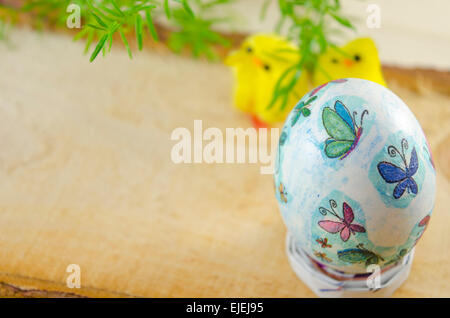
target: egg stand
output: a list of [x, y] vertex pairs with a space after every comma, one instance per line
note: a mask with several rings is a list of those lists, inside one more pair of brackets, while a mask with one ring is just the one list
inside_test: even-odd
[[400, 287], [409, 275], [412, 264], [414, 253], [414, 248], [396, 264], [381, 271], [379, 275], [379, 284], [378, 288], [371, 288], [371, 283], [369, 283], [369, 277], [373, 273], [354, 274], [350, 274], [334, 270], [312, 259], [300, 248], [296, 245], [292, 235], [288, 232], [286, 240], [286, 250], [290, 264], [296, 274], [317, 296], [330, 298], [333, 297], [348, 298], [355, 297], [388, 297], [392, 295], [396, 289]]

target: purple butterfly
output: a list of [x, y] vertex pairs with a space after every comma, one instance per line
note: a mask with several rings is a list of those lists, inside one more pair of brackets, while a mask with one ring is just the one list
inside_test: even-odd
[[413, 175], [418, 171], [418, 159], [415, 147], [412, 149], [409, 166], [407, 163], [406, 158], [404, 153], [405, 149], [408, 149], [408, 142], [403, 138], [401, 143], [402, 147], [402, 153], [392, 145], [388, 147], [388, 152], [391, 157], [395, 157], [398, 153], [404, 164], [405, 168], [403, 169], [389, 162], [383, 161], [377, 165], [378, 170], [383, 179], [388, 183], [399, 183], [394, 187], [393, 195], [395, 199], [399, 199], [404, 194], [405, 190], [415, 195], [418, 193], [418, 188], [417, 184], [413, 178]]

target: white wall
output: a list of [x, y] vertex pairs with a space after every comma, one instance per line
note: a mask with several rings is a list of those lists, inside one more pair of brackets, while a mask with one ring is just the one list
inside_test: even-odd
[[[343, 0], [342, 3], [344, 15], [353, 20], [359, 32], [346, 34], [348, 39], [358, 36], [371, 36], [377, 43], [382, 63], [411, 67], [429, 67], [450, 70], [450, 0], [429, 0], [425, 1], [415, 0]], [[258, 18], [263, 0], [237, 0], [234, 7], [239, 13], [237, 30], [254, 32], [272, 30], [278, 16], [276, 0], [272, 0], [272, 4], [269, 8], [266, 19], [262, 22]], [[366, 24], [366, 20], [369, 14], [366, 10], [369, 4], [377, 4], [381, 10], [381, 29], [369, 29]]]

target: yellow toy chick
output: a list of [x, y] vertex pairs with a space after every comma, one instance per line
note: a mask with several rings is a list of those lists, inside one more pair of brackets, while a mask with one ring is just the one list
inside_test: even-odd
[[386, 84], [382, 74], [381, 65], [375, 44], [371, 38], [357, 38], [339, 49], [331, 48], [325, 53], [319, 57], [318, 66], [314, 72], [313, 81], [314, 86], [319, 86], [329, 81], [344, 78], [357, 78], [366, 79], [377, 83], [386, 87]]
[[[240, 110], [248, 113], [252, 116], [253, 124], [256, 128], [261, 127], [267, 127], [272, 124], [283, 121], [291, 110], [302, 96], [308, 91], [308, 75], [303, 71], [294, 88], [288, 96], [287, 102], [283, 108], [283, 102], [280, 98], [269, 108], [273, 95], [275, 86], [280, 77], [288, 68], [293, 66], [300, 58], [297, 47], [280, 36], [269, 34], [258, 34], [249, 37], [244, 41], [239, 50], [233, 52], [226, 58], [225, 63], [233, 68], [235, 78], [234, 95], [234, 105]], [[286, 85], [288, 79], [293, 77], [294, 73], [292, 71], [286, 79], [281, 85]]]

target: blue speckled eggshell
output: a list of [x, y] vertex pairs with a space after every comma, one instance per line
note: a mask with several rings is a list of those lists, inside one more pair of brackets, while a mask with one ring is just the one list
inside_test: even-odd
[[[317, 261], [339, 270], [351, 273], [366, 272], [366, 265], [377, 264], [382, 267], [395, 263], [411, 250], [426, 228], [435, 201], [435, 170], [426, 138], [416, 118], [400, 98], [388, 89], [370, 81], [350, 78], [331, 82], [310, 92], [303, 97], [287, 118], [281, 134], [276, 161], [274, 178], [279, 206], [284, 222], [298, 245]], [[333, 149], [339, 149], [345, 152], [337, 157]], [[327, 154], [325, 147], [330, 147]]]

